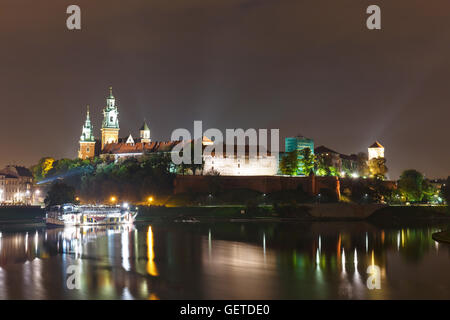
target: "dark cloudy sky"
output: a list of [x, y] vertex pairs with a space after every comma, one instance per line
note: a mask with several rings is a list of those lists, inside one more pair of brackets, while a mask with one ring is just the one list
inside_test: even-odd
[[[121, 136], [136, 135], [144, 117], [148, 119], [153, 140], [169, 140], [173, 129], [183, 127], [192, 129], [193, 120], [203, 120], [204, 128], [280, 128], [280, 139], [300, 133], [314, 139], [317, 146], [323, 144], [342, 153], [362, 152], [376, 139], [385, 146], [391, 177], [397, 177], [403, 169], [416, 168], [430, 177], [445, 177], [450, 174], [449, 120], [450, 116], [450, 7], [449, 0], [372, 0], [129, 0], [125, 1], [87, 0], [0, 0], [0, 165], [11, 163], [31, 165], [43, 156], [76, 157], [86, 105], [90, 104], [97, 137], [108, 86], [112, 85], [120, 107]], [[382, 8], [382, 31], [368, 31], [365, 25], [366, 7], [376, 3]], [[69, 31], [66, 27], [66, 7], [71, 4], [80, 5], [82, 12], [82, 31]]]

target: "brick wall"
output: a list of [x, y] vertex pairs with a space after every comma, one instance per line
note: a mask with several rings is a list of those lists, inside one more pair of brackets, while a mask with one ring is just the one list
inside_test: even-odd
[[210, 192], [213, 184], [218, 184], [224, 189], [249, 189], [265, 193], [270, 193], [283, 190], [292, 190], [301, 185], [304, 191], [311, 195], [317, 195], [321, 189], [329, 189], [336, 193], [337, 197], [340, 198], [339, 181], [338, 177], [296, 177], [274, 176], [198, 176], [188, 175], [184, 176], [180, 175], [175, 178], [175, 183], [174, 194], [190, 192]]

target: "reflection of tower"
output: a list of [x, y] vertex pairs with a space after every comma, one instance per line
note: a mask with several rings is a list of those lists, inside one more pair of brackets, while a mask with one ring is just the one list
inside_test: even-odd
[[144, 143], [149, 143], [151, 142], [150, 135], [150, 130], [145, 120], [144, 119], [144, 123], [142, 126], [140, 130], [140, 134], [141, 142]]
[[80, 138], [79, 147], [78, 158], [83, 159], [89, 159], [94, 158], [95, 154], [95, 139], [93, 135], [93, 128], [91, 124], [90, 117], [89, 106], [87, 106], [87, 115], [85, 123], [82, 129], [82, 134]]
[[115, 103], [115, 99], [112, 93], [112, 87], [110, 87], [110, 93], [106, 100], [107, 100], [107, 104], [103, 111], [104, 117], [101, 130], [102, 134], [102, 150], [106, 144], [113, 143], [118, 143], [119, 130], [118, 109]]
[[371, 145], [368, 149], [368, 160], [370, 160], [376, 158], [384, 158], [384, 147], [377, 141]]

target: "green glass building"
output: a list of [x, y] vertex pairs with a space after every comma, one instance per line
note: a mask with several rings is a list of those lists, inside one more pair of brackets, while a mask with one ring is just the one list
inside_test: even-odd
[[[280, 159], [287, 153], [296, 150], [300, 151], [304, 149], [309, 148], [310, 149], [312, 154], [314, 154], [314, 141], [311, 139], [298, 135], [300, 136], [292, 137], [286, 137], [285, 140], [285, 153], [280, 153]], [[297, 174], [298, 175], [303, 175], [302, 169], [298, 167]], [[299, 155], [299, 159], [303, 159], [301, 155]]]

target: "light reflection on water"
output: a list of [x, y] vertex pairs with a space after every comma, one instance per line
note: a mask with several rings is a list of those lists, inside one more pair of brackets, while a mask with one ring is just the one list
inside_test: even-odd
[[[387, 299], [450, 298], [450, 249], [448, 245], [438, 244], [431, 239], [431, 234], [447, 226], [396, 228], [385, 229], [361, 222], [294, 223], [271, 223], [206, 223], [188, 224], [162, 223], [150, 225], [85, 228], [47, 229], [43, 228], [15, 231], [3, 228], [0, 234], [0, 299], [181, 299], [185, 298], [212, 299]], [[67, 267], [74, 264], [81, 269], [80, 290], [69, 290], [66, 285]], [[369, 290], [366, 284], [368, 277], [367, 268], [372, 265], [380, 267], [381, 290]]]

